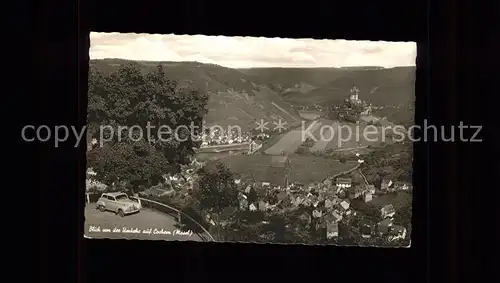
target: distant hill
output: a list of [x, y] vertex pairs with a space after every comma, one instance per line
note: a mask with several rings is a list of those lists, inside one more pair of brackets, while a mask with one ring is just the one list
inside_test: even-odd
[[[378, 106], [397, 105], [412, 105], [414, 100], [414, 89], [415, 67], [401, 67], [386, 69], [379, 67], [315, 68], [268, 68], [234, 69], [223, 67], [218, 65], [193, 62], [142, 62], [135, 61], [143, 71], [153, 70], [160, 63], [162, 64], [168, 77], [180, 81], [189, 81], [197, 88], [210, 93], [209, 112], [204, 120], [209, 124], [215, 124], [225, 127], [231, 125], [239, 125], [244, 130], [250, 130], [256, 127], [255, 122], [261, 119], [271, 122], [280, 118], [290, 124], [300, 119], [300, 115], [291, 107], [318, 104], [330, 105], [334, 103], [342, 103], [349, 95], [350, 88], [355, 85], [360, 89], [359, 98]], [[110, 72], [131, 61], [120, 59], [104, 59], [102, 60], [91, 60], [90, 65], [104, 72]]]
[[[238, 70], [211, 64], [205, 64], [194, 62], [136, 62], [144, 72], [155, 69], [158, 64], [162, 64], [167, 77], [183, 82], [189, 82], [202, 91], [207, 91], [210, 96], [208, 107], [209, 111], [205, 118], [208, 125], [217, 125], [224, 127], [239, 125], [244, 131], [255, 129], [255, 122], [261, 119], [271, 122], [281, 119], [291, 124], [299, 120], [300, 116], [289, 104], [284, 101], [281, 95], [253, 77]], [[132, 62], [127, 60], [115, 59], [105, 59], [103, 60], [91, 60], [90, 65], [104, 72], [111, 72], [120, 66]]]
[[346, 71], [338, 68], [254, 68], [250, 69], [240, 69], [240, 71], [254, 77], [262, 83], [267, 84], [273, 89], [280, 92], [295, 88], [297, 84], [305, 84], [313, 86], [317, 88], [323, 86], [336, 79], [342, 77]]
[[[317, 104], [329, 104], [342, 102], [349, 94], [350, 88], [355, 84], [360, 90], [359, 98], [380, 106], [391, 105], [412, 104], [414, 100], [414, 91], [415, 67], [399, 67], [393, 68], [371, 67], [346, 67], [344, 68], [313, 68], [309, 69], [299, 68], [283, 68], [249, 69], [242, 71], [255, 77], [259, 77], [261, 81], [267, 81], [269, 87], [281, 93], [286, 101], [298, 106]], [[296, 86], [305, 84], [313, 87], [308, 92], [304, 92]]]

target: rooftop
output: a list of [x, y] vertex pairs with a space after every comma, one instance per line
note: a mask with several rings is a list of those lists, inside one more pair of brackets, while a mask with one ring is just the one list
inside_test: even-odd
[[388, 204], [384, 206], [383, 206], [381, 210], [386, 211], [392, 212], [390, 211], [395, 211], [395, 209], [393, 205], [392, 204]]
[[339, 229], [338, 224], [337, 222], [327, 221], [327, 231], [330, 232], [338, 232]]
[[401, 233], [405, 231], [406, 229], [405, 227], [398, 225], [394, 225], [393, 227], [392, 225], [392, 230], [396, 233]]
[[337, 183], [351, 183], [352, 181], [352, 179], [350, 178], [337, 178]]

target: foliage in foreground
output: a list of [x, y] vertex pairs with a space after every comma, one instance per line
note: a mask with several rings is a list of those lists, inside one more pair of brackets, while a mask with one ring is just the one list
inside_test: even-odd
[[[161, 65], [158, 66], [156, 71], [143, 75], [135, 64], [127, 64], [111, 74], [104, 74], [92, 67], [89, 74], [88, 130], [93, 137], [98, 138], [101, 142], [106, 141], [103, 146], [93, 149], [88, 155], [89, 166], [97, 173], [96, 179], [106, 184], [110, 184], [124, 180], [129, 181], [132, 187], [145, 186], [154, 184], [161, 179], [162, 175], [168, 172], [180, 172], [180, 166], [187, 163], [200, 144], [200, 140], [190, 138], [191, 133], [198, 138], [201, 133], [201, 126], [203, 117], [206, 113], [207, 95], [171, 80], [167, 79]], [[185, 126], [192, 127], [193, 131], [181, 128]], [[175, 129], [182, 129], [177, 132], [180, 139], [175, 136]], [[126, 130], [119, 131], [119, 127]]]
[[238, 194], [233, 174], [223, 163], [215, 162], [206, 166], [199, 171], [200, 178], [198, 192], [198, 199], [200, 203], [200, 209], [214, 212], [215, 213], [220, 214], [227, 208], [239, 206], [237, 196]]

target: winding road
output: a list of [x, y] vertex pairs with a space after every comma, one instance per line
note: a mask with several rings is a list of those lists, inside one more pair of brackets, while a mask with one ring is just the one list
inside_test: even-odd
[[369, 181], [368, 183], [366, 176], [363, 174], [361, 169], [359, 169], [359, 172], [362, 177], [363, 177], [365, 184], [366, 185], [368, 186], [369, 185]]
[[[176, 219], [168, 215], [152, 209], [144, 208], [138, 213], [121, 217], [111, 212], [102, 212], [97, 209], [94, 202], [85, 206], [85, 236], [89, 238], [108, 239], [130, 239], [153, 240], [182, 241], [203, 241], [196, 233], [179, 233], [176, 227]], [[150, 235], [141, 231], [151, 229]], [[103, 231], [109, 229], [108, 233]]]

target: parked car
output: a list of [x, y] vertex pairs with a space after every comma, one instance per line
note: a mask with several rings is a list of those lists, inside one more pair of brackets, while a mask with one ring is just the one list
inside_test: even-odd
[[140, 211], [142, 207], [139, 198], [129, 198], [127, 194], [119, 192], [115, 192], [113, 193], [103, 193], [97, 202], [97, 209], [103, 212], [107, 211], [111, 211], [116, 213], [122, 217], [129, 214], [135, 213]]

